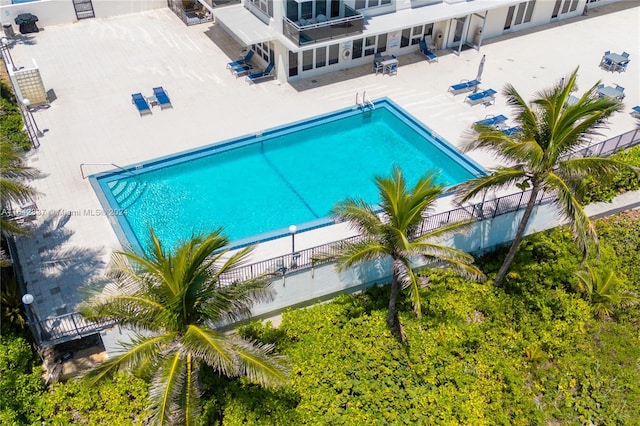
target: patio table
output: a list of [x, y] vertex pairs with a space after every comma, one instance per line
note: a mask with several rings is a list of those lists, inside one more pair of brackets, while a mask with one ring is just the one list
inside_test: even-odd
[[603, 55], [602, 63], [610, 63], [609, 70], [614, 71], [621, 69], [625, 69], [623, 65], [629, 62], [629, 58], [617, 53], [611, 53]]
[[599, 87], [598, 92], [601, 96], [605, 96], [615, 98], [621, 100], [625, 97], [624, 92], [612, 86], [606, 86], [601, 88], [600, 89]]

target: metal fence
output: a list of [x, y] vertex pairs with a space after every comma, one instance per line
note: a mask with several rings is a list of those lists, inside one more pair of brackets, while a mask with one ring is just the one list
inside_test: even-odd
[[86, 320], [78, 313], [74, 312], [69, 314], [45, 319], [30, 323], [34, 336], [40, 347], [52, 346], [59, 343], [92, 335], [115, 325], [113, 321], [90, 322]]
[[[220, 276], [219, 285], [227, 285], [266, 274], [280, 275], [307, 270], [323, 264], [331, 262], [331, 256], [336, 255], [345, 243], [358, 241], [363, 236], [356, 236], [258, 262], [235, 269]], [[478, 221], [517, 211], [524, 208], [529, 199], [530, 190], [519, 192], [470, 205], [461, 207], [425, 217], [419, 228], [418, 235], [422, 235], [450, 223], [471, 220]], [[564, 159], [592, 156], [606, 157], [622, 149], [640, 145], [640, 129], [634, 129], [610, 139], [590, 145], [573, 153]], [[556, 200], [555, 195], [541, 192], [537, 196], [536, 205], [548, 204]]]

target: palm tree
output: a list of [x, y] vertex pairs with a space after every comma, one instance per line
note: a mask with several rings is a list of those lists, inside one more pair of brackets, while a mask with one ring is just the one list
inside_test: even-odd
[[215, 329], [215, 325], [248, 317], [250, 308], [255, 302], [269, 299], [272, 294], [265, 277], [225, 286], [218, 285], [220, 275], [242, 264], [252, 248], [248, 247], [231, 254], [224, 248], [228, 242], [219, 229], [207, 236], [196, 236], [184, 242], [172, 254], [166, 253], [152, 229], [149, 253], [141, 256], [131, 251], [115, 252], [107, 274], [110, 280], [103, 293], [97, 294], [80, 308], [80, 312], [88, 319], [112, 320], [137, 332], [131, 343], [123, 345], [124, 352], [108, 360], [90, 372], [85, 378], [94, 382], [122, 368], [137, 373], [151, 381], [150, 400], [151, 422], [155, 424], [190, 425], [196, 422], [200, 414], [199, 399], [200, 394], [199, 371], [206, 364], [224, 376], [231, 377], [244, 376], [264, 386], [277, 385], [285, 380], [286, 373], [280, 357], [271, 354], [272, 346], [244, 340]]
[[4, 139], [0, 141], [0, 206], [1, 210], [0, 219], [0, 229], [3, 236], [12, 235], [24, 235], [28, 233], [26, 229], [17, 222], [15, 217], [10, 213], [12, 204], [19, 205], [29, 201], [37, 192], [25, 182], [37, 178], [39, 174], [37, 170], [24, 165], [24, 161], [21, 149], [16, 147], [10, 142]]
[[333, 210], [333, 215], [338, 219], [348, 221], [363, 237], [357, 242], [344, 244], [334, 258], [337, 262], [339, 270], [343, 270], [361, 262], [390, 257], [392, 261], [392, 273], [391, 294], [389, 300], [387, 322], [389, 326], [396, 334], [401, 336], [400, 325], [396, 310], [397, 300], [400, 288], [407, 289], [415, 314], [421, 317], [420, 279], [410, 264], [417, 259], [441, 262], [462, 275], [471, 278], [479, 279], [484, 276], [473, 264], [473, 257], [459, 250], [438, 244], [436, 241], [459, 231], [466, 225], [462, 222], [451, 223], [420, 236], [416, 235], [425, 214], [432, 210], [433, 204], [443, 192], [444, 186], [434, 184], [435, 175], [431, 172], [420, 178], [413, 188], [409, 190], [401, 170], [395, 166], [390, 178], [376, 177], [375, 182], [379, 192], [382, 215], [377, 214], [373, 206], [360, 199], [347, 199], [337, 204]]
[[607, 120], [612, 114], [621, 110], [622, 104], [613, 98], [599, 98], [597, 91], [598, 82], [590, 88], [572, 105], [566, 104], [570, 94], [576, 86], [577, 68], [571, 75], [552, 88], [538, 93], [529, 106], [512, 85], [507, 85], [503, 92], [507, 98], [507, 102], [517, 113], [515, 119], [521, 130], [510, 136], [490, 127], [475, 125], [473, 138], [463, 147], [464, 151], [483, 148], [495, 154], [504, 165], [493, 169], [490, 174], [473, 179], [457, 186], [458, 201], [462, 203], [490, 190], [505, 189], [516, 186], [522, 190], [531, 189], [528, 200], [509, 251], [493, 282], [497, 286], [501, 285], [511, 265], [540, 192], [554, 193], [557, 197], [555, 204], [571, 225], [575, 239], [585, 259], [589, 252], [589, 241], [593, 242], [599, 253], [597, 233], [580, 203], [586, 189], [582, 179], [590, 175], [605, 183], [618, 171], [631, 168], [622, 162], [604, 158], [588, 157], [568, 159], [568, 155], [573, 153], [583, 146], [606, 125]]
[[592, 306], [594, 313], [600, 319], [609, 318], [614, 311], [616, 307], [630, 306], [640, 302], [640, 297], [633, 293], [626, 291], [621, 291], [620, 286], [621, 282], [613, 270], [606, 268], [598, 268], [588, 265], [585, 269], [578, 271], [576, 275], [578, 279], [578, 286], [579, 290], [585, 293]]

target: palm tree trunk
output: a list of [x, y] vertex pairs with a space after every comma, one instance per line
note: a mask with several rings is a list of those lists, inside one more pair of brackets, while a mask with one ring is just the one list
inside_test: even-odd
[[393, 274], [391, 286], [391, 292], [389, 300], [387, 321], [388, 325], [393, 332], [396, 333], [398, 328], [398, 324], [396, 308], [399, 289], [399, 284], [397, 276], [396, 262], [394, 260], [393, 265]]
[[530, 218], [540, 189], [537, 184], [533, 184], [532, 190], [523, 215], [517, 229], [515, 237], [504, 261], [497, 274], [494, 285], [498, 287], [502, 286], [505, 277], [515, 257], [518, 248], [524, 236], [524, 232]]

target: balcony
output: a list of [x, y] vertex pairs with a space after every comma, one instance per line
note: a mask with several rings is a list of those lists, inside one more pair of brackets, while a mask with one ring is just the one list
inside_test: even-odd
[[[355, 34], [359, 34], [363, 32], [363, 27], [364, 17], [355, 10], [345, 6], [345, 17], [327, 18], [320, 14], [315, 18], [295, 22], [285, 17], [283, 23], [283, 33], [298, 46], [303, 46], [328, 40], [341, 38]], [[318, 21], [318, 17], [325, 18]]]

